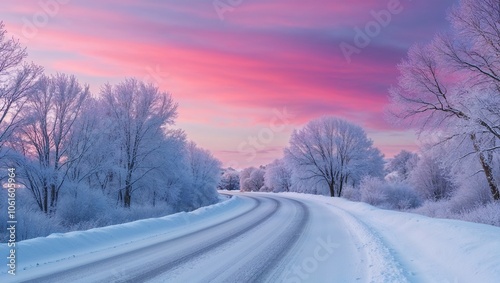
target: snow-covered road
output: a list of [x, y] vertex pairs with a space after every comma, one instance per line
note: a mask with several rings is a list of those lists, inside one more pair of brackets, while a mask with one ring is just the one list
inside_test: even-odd
[[[28, 240], [18, 243], [17, 275], [11, 276], [2, 271], [0, 282], [444, 282], [495, 282], [500, 276], [500, 228], [457, 221], [433, 219], [412, 214], [381, 210], [364, 204], [317, 196], [293, 194], [231, 193], [236, 196], [228, 201], [190, 213], [182, 213], [162, 218], [145, 220], [119, 225]], [[1, 244], [0, 251], [6, 254], [6, 245]]]

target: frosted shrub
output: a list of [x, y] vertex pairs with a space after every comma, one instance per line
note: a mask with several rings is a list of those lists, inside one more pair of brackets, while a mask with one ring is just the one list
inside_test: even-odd
[[271, 163], [266, 166], [264, 177], [265, 186], [270, 189], [267, 191], [277, 192], [275, 193], [282, 192], [286, 192], [290, 191], [291, 185], [291, 180], [292, 172], [290, 168], [288, 168], [284, 159], [276, 159]]
[[490, 192], [486, 181], [483, 175], [476, 175], [462, 180], [462, 184], [450, 200], [448, 206], [450, 211], [454, 213], [459, 213], [465, 211], [469, 211], [486, 204], [492, 200], [492, 197]]
[[491, 202], [484, 206], [481, 206], [473, 210], [462, 213], [459, 217], [462, 220], [480, 223], [492, 225], [500, 227], [500, 203], [496, 202]]
[[352, 186], [347, 186], [343, 191], [342, 197], [349, 200], [354, 201], [359, 201], [361, 200], [361, 196], [359, 188], [356, 188]]
[[454, 218], [450, 216], [453, 214], [450, 211], [449, 204], [449, 200], [434, 201], [428, 200], [427, 200], [419, 207], [412, 211], [411, 212], [420, 214], [431, 217], [444, 218]]
[[383, 208], [390, 209], [396, 209], [403, 210], [417, 207], [421, 205], [421, 201], [417, 194], [413, 190], [413, 189], [406, 184], [402, 183], [389, 183], [377, 178], [368, 177], [363, 180], [360, 186], [361, 201]]
[[250, 167], [245, 169], [244, 169], [240, 175], [240, 190], [243, 191], [259, 191], [264, 185], [264, 178], [265, 170], [261, 168]]
[[66, 231], [64, 227], [53, 217], [48, 216], [37, 209], [27, 208], [21, 206], [16, 213], [17, 219], [16, 232], [18, 241], [39, 237], [44, 237], [49, 235], [53, 233], [60, 233]]
[[360, 193], [361, 201], [375, 206], [380, 206], [386, 202], [386, 191], [384, 190], [384, 186], [385, 182], [378, 178], [369, 178], [371, 177], [363, 179], [361, 183], [360, 188]]
[[389, 183], [387, 198], [387, 202], [392, 205], [395, 209], [404, 210], [408, 209], [415, 208], [421, 205], [421, 200], [416, 192], [412, 188], [407, 185], [403, 183], [399, 183], [391, 184]]
[[443, 199], [448, 199], [453, 193], [456, 187], [451, 180], [452, 180], [450, 170], [438, 161], [435, 156], [431, 155], [429, 152], [423, 155], [418, 161], [415, 168], [409, 173], [409, 182], [422, 198], [437, 201]]
[[259, 190], [259, 192], [273, 192], [273, 190], [268, 187], [264, 185], [265, 186], [262, 186]]
[[[17, 241], [19, 241], [37, 237], [47, 236], [52, 233], [63, 232], [64, 229], [54, 217], [51, 217], [41, 212], [36, 203], [33, 202], [31, 198], [30, 192], [24, 189], [19, 189], [16, 194], [16, 216], [17, 220], [16, 231]], [[0, 228], [2, 232], [0, 234], [0, 242], [3, 243], [7, 242], [8, 233], [4, 233], [3, 231], [7, 231], [7, 213], [0, 213]], [[0, 200], [6, 200], [7, 198], [6, 190], [0, 190]], [[0, 203], [0, 210], [7, 211], [7, 201]]]
[[[98, 223], [104, 221], [104, 217], [107, 215], [107, 211], [110, 207], [106, 197], [98, 191], [86, 190], [81, 190], [77, 192], [77, 197], [70, 195], [66, 195], [61, 201], [57, 213], [58, 216], [61, 220], [62, 224], [69, 227], [82, 222], [91, 222]], [[91, 226], [85, 225], [81, 227], [89, 227]], [[111, 206], [113, 210], [116, 206]]]

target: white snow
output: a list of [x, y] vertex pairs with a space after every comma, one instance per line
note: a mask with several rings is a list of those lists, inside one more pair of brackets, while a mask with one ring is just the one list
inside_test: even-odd
[[[281, 237], [283, 232], [280, 228], [293, 226], [293, 216], [302, 213], [289, 199], [298, 200], [306, 205], [309, 210], [310, 217], [299, 239], [271, 275], [272, 281], [293, 282], [492, 282], [497, 282], [500, 277], [500, 228], [492, 226], [453, 220], [435, 219], [409, 213], [404, 213], [379, 209], [366, 204], [347, 201], [343, 199], [294, 193], [269, 194], [265, 193], [235, 193], [235, 197], [217, 204], [188, 213], [180, 213], [160, 218], [143, 220], [124, 224], [27, 240], [17, 243], [18, 259], [18, 275], [14, 277], [6, 274], [5, 264], [0, 277], [0, 281], [28, 279], [58, 270], [61, 265], [71, 266], [88, 262], [113, 254], [117, 254], [181, 235], [222, 222], [252, 207], [255, 203], [249, 196], [263, 199], [267, 206], [254, 214], [256, 219], [271, 209], [271, 199], [280, 200], [281, 209], [263, 224], [204, 255], [175, 270], [175, 275], [155, 278], [152, 282], [160, 282], [174, 277], [199, 282], [208, 276], [202, 270], [210, 271], [210, 276], [224, 276], [234, 278], [233, 271], [252, 269], [250, 265], [265, 259], [266, 250]], [[0, 254], [6, 255], [8, 251], [7, 244], [0, 244]], [[175, 247], [180, 250], [194, 247], [190, 242]], [[249, 215], [242, 222], [251, 222], [253, 218]], [[106, 278], [94, 273], [92, 279]], [[218, 238], [217, 234], [212, 233], [206, 237]], [[202, 240], [201, 235], [196, 240], [197, 245]], [[220, 233], [230, 232], [230, 227]]]

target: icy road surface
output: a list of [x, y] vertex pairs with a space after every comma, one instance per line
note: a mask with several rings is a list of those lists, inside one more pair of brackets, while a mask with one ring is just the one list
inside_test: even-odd
[[[500, 274], [500, 228], [458, 221], [434, 219], [412, 214], [381, 210], [365, 204], [318, 196], [296, 194], [232, 193], [234, 197], [227, 201], [189, 213], [181, 213], [161, 218], [150, 219], [84, 231], [61, 234], [19, 242], [17, 246], [18, 257], [16, 276], [6, 274], [7, 268], [1, 271], [0, 282], [233, 282], [472, 282], [499, 282]], [[0, 251], [3, 255], [7, 254], [7, 247], [2, 243]]]

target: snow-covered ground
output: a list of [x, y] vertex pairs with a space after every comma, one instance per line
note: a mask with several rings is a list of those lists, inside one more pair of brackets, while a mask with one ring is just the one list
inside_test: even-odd
[[[500, 277], [500, 228], [486, 225], [450, 220], [435, 219], [413, 214], [382, 210], [362, 203], [350, 202], [342, 199], [292, 193], [271, 194], [261, 193], [230, 193], [236, 196], [227, 201], [188, 213], [180, 213], [160, 218], [143, 220], [130, 223], [27, 240], [17, 243], [16, 276], [8, 275], [4, 255], [0, 282], [210, 282], [431, 282], [497, 282]], [[0, 244], [0, 254], [8, 254], [7, 244]]]

